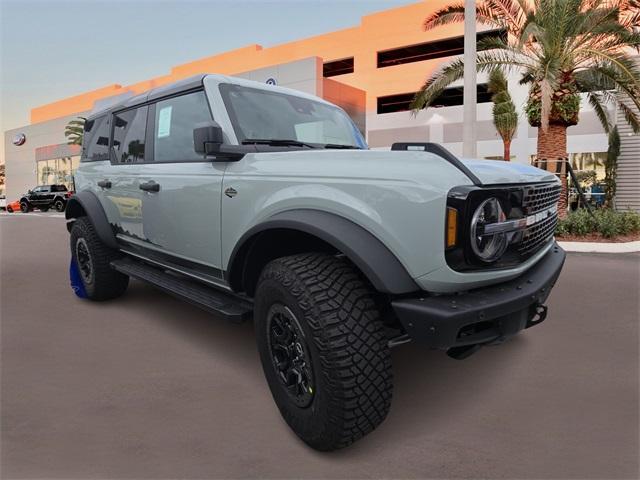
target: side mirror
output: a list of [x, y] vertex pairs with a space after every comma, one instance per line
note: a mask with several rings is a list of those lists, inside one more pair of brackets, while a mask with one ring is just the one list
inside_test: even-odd
[[198, 125], [193, 131], [194, 147], [196, 152], [205, 155], [212, 153], [219, 149], [220, 146], [223, 142], [223, 134], [221, 126], [213, 121]]
[[214, 121], [199, 124], [193, 131], [194, 147], [196, 152], [206, 156], [212, 157], [212, 161], [218, 161], [222, 162], [237, 161], [243, 158], [246, 152], [242, 146], [226, 145], [223, 144], [223, 134], [221, 126]]

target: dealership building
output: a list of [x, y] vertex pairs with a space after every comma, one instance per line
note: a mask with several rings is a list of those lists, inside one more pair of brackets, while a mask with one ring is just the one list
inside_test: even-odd
[[[454, 56], [463, 54], [463, 25], [446, 26], [427, 32], [422, 29], [423, 20], [434, 11], [448, 4], [451, 0], [428, 0], [364, 16], [357, 26], [268, 48], [252, 45], [173, 67], [168, 74], [126, 86], [113, 84], [31, 109], [29, 125], [5, 132], [6, 190], [7, 199], [16, 199], [28, 189], [40, 184], [63, 183], [72, 188], [73, 173], [79, 162], [79, 146], [67, 145], [63, 130], [68, 122], [113, 101], [200, 73], [221, 73], [296, 89], [319, 96], [344, 108], [365, 135], [371, 149], [388, 149], [393, 142], [428, 141], [440, 143], [458, 155], [462, 153], [463, 90], [461, 82], [446, 90], [434, 106], [415, 115], [409, 109], [409, 103], [426, 78]], [[607, 147], [607, 137], [591, 107], [583, 100], [579, 124], [568, 129], [568, 152], [576, 170], [601, 170]], [[612, 110], [610, 115], [618, 121], [622, 138], [622, 153], [619, 159], [617, 207], [640, 209], [640, 136], [632, 134], [621, 113]], [[479, 74], [477, 88], [477, 151], [480, 158], [502, 158], [503, 147], [492, 121], [490, 96], [487, 91], [486, 78]], [[528, 165], [536, 151], [537, 129], [528, 125], [525, 115], [521, 114], [519, 125], [511, 146], [512, 161]], [[527, 99], [527, 87], [520, 85], [515, 74], [508, 83], [515, 105], [521, 110]], [[500, 33], [478, 25], [478, 37]]]

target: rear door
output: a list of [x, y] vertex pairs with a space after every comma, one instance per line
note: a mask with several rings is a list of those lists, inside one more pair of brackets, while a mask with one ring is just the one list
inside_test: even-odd
[[139, 179], [140, 169], [147, 157], [146, 140], [148, 106], [143, 105], [112, 113], [111, 120], [110, 163], [105, 179], [108, 183], [97, 184], [102, 190], [102, 201], [109, 220], [116, 232], [117, 237], [121, 240], [146, 242], [142, 221], [142, 192], [139, 187]]
[[157, 186], [157, 190], [145, 190], [142, 195], [143, 230], [145, 239], [149, 246], [173, 262], [196, 270], [209, 280], [222, 280], [220, 257], [220, 209], [222, 180], [226, 163], [215, 163], [194, 151], [193, 129], [205, 122], [213, 120], [204, 90], [196, 90], [159, 100], [149, 106], [149, 116], [148, 155], [138, 177], [139, 184]]

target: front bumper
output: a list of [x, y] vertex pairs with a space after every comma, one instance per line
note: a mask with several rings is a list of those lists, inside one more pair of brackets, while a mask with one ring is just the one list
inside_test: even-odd
[[409, 336], [414, 340], [434, 349], [446, 349], [468, 345], [485, 344], [500, 341], [524, 329], [542, 322], [546, 316], [546, 308], [544, 304], [561, 271], [566, 255], [556, 242], [545, 256], [521, 276], [510, 281], [457, 294], [418, 297], [397, 299], [391, 302], [393, 310]]

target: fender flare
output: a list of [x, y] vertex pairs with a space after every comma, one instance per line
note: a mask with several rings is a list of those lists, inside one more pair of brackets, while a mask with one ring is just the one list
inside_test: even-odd
[[[106, 215], [98, 197], [92, 192], [87, 190], [77, 193], [68, 199], [65, 214], [66, 220], [71, 220], [86, 215], [93, 225], [101, 241], [110, 248], [118, 249], [118, 244], [114, 233], [109, 223]], [[67, 228], [70, 232], [73, 221], [67, 222]]]
[[336, 214], [310, 209], [297, 209], [278, 213], [247, 231], [235, 245], [228, 263], [230, 273], [236, 268], [242, 268], [242, 260], [238, 256], [244, 245], [258, 234], [271, 229], [286, 229], [297, 230], [315, 236], [334, 247], [352, 261], [379, 292], [393, 294], [400, 294], [418, 291], [419, 287], [395, 255], [374, 235], [356, 223]]

